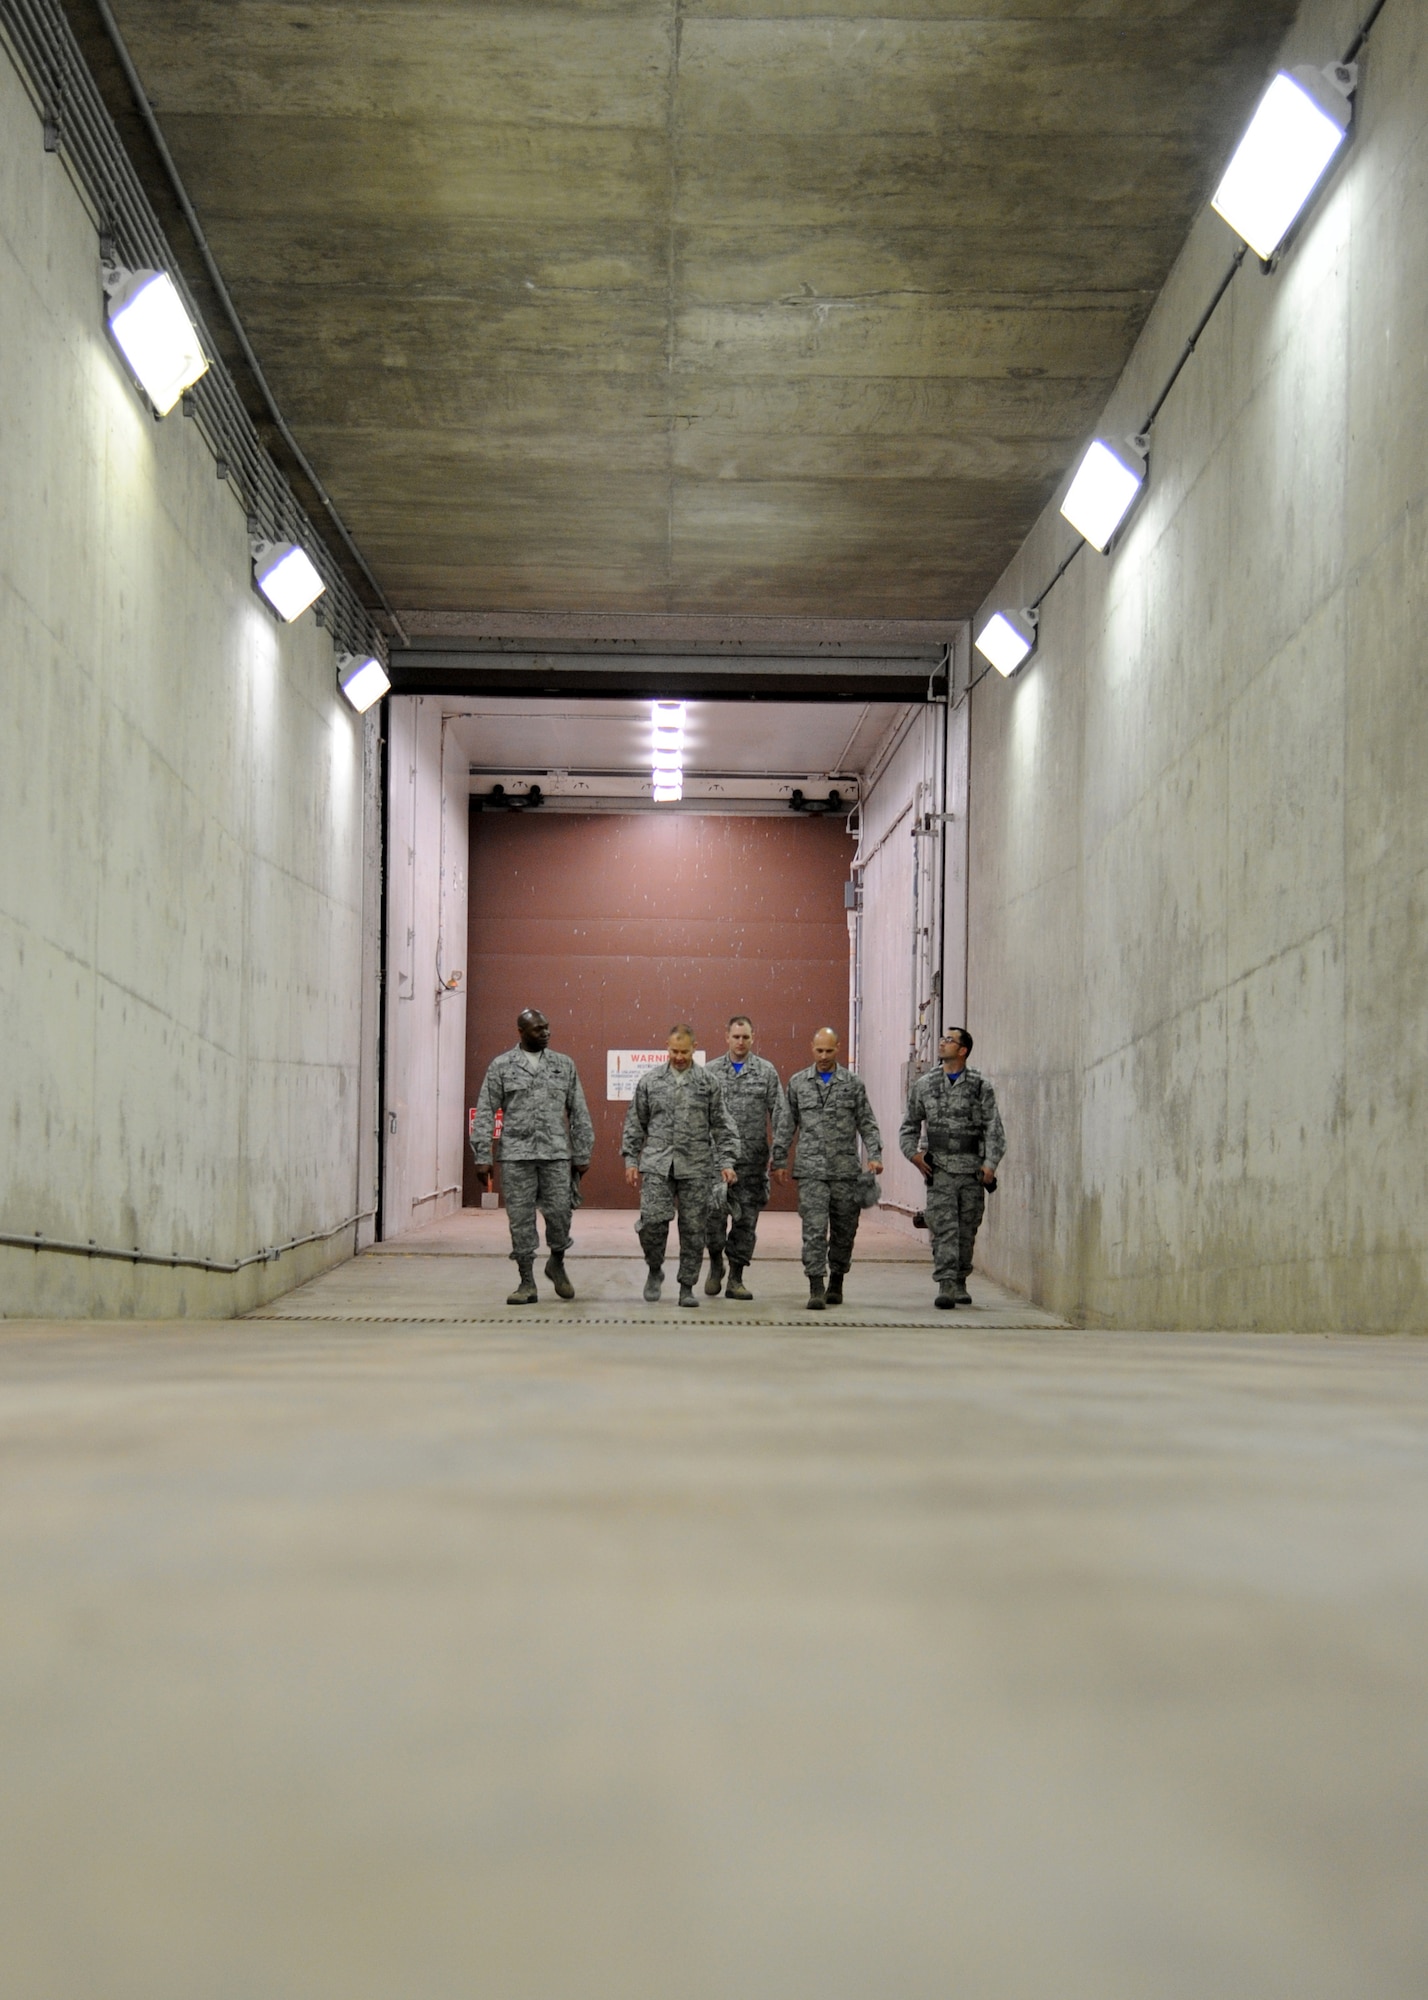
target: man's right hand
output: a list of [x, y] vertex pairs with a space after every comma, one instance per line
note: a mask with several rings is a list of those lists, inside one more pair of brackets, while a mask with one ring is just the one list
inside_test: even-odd
[[934, 1177], [934, 1169], [920, 1151], [913, 1156], [912, 1162], [918, 1169], [927, 1183], [931, 1184]]
[[790, 1177], [788, 1168], [777, 1168], [773, 1170], [772, 1177], [776, 1184], [782, 1186], [788, 1184]]
[[638, 1189], [641, 1181], [640, 1169], [635, 1165], [629, 1164], [626, 1168], [625, 1176], [627, 1183], [631, 1188]]
[[476, 1170], [478, 1181], [483, 1192], [489, 1193], [494, 1190], [495, 1171], [493, 1166], [478, 1166]]

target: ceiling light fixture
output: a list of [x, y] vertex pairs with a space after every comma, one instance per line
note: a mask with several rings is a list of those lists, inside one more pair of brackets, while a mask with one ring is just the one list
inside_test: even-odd
[[1019, 612], [995, 612], [975, 641], [976, 648], [1003, 677], [1009, 677], [1017, 672], [1031, 656], [1036, 647], [1038, 614], [1035, 610], [1025, 609]]
[[337, 662], [339, 685], [344, 696], [358, 714], [363, 714], [389, 691], [391, 685], [389, 676], [378, 657], [339, 653]]
[[253, 544], [254, 579], [260, 591], [285, 622], [292, 622], [322, 595], [327, 586], [303, 548], [291, 542], [273, 543], [257, 539]]
[[683, 765], [682, 760], [685, 733], [686, 703], [672, 701], [656, 701], [652, 708], [653, 746], [651, 781], [654, 803], [678, 803], [682, 798]]
[[1352, 117], [1352, 96], [1357, 80], [1357, 65], [1343, 64], [1321, 70], [1306, 66], [1277, 74], [1266, 90], [1211, 202], [1214, 209], [1266, 262], [1274, 255], [1343, 141]]
[[[1122, 453], [1102, 439], [1095, 439], [1085, 453], [1059, 511], [1094, 549], [1104, 553], [1145, 483], [1146, 465], [1138, 446], [1132, 444]], [[1139, 459], [1138, 468], [1127, 462], [1128, 458]]]
[[159, 417], [168, 414], [183, 393], [207, 371], [209, 364], [197, 332], [170, 277], [152, 268], [131, 272], [115, 264], [104, 265], [104, 281], [108, 300], [108, 324], [115, 340]]

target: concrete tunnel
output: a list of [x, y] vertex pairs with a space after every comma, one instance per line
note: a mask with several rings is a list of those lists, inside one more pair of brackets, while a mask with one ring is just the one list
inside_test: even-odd
[[[0, 0], [0, 663], [9, 725], [0, 741], [0, 1796], [0, 1933], [17, 1995], [368, 2000], [985, 1995], [991, 2000], [1422, 1994], [1428, 1506], [1428, 1191], [1423, 811], [1428, 22], [1413, 1], [925, 0], [293, 0]], [[739, 1013], [786, 1085], [826, 1026], [878, 1120], [883, 1158], [837, 1306], [811, 1318], [797, 1186], [773, 1184], [743, 1297], [650, 1298], [620, 1142], [633, 1090], [683, 1020], [709, 1063]], [[502, 1162], [487, 1192], [469, 1146], [482, 1080], [530, 1005], [580, 1072], [596, 1136], [567, 1262], [575, 1293], [514, 1307]], [[897, 1144], [905, 1105], [964, 1024], [1007, 1131], [962, 1304], [939, 1310], [924, 1177]]]

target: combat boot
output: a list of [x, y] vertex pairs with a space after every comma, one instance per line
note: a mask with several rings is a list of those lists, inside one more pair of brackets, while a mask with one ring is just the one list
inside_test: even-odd
[[966, 1273], [958, 1274], [954, 1281], [953, 1290], [953, 1298], [956, 1305], [965, 1306], [970, 1306], [974, 1303], [967, 1288], [966, 1279]]
[[684, 1307], [698, 1309], [699, 1302], [692, 1287], [681, 1282], [679, 1289], [678, 1305]]
[[725, 1292], [726, 1298], [744, 1301], [751, 1300], [753, 1295], [743, 1284], [743, 1267], [731, 1264]]
[[723, 1282], [725, 1269], [725, 1261], [722, 1252], [711, 1249], [709, 1255], [709, 1272], [704, 1284], [705, 1294], [712, 1297], [719, 1296]]
[[807, 1309], [821, 1311], [825, 1309], [825, 1282], [822, 1276], [809, 1278], [809, 1297], [807, 1303]]
[[516, 1288], [507, 1298], [508, 1305], [521, 1305], [538, 1301], [538, 1294], [533, 1275], [533, 1259], [521, 1259], [518, 1264], [519, 1282]]
[[843, 1303], [843, 1272], [830, 1272], [825, 1294], [826, 1305], [830, 1307], [839, 1306]]
[[651, 1264], [648, 1268], [648, 1274], [643, 1290], [644, 1301], [651, 1303], [658, 1302], [661, 1296], [664, 1273], [662, 1266]]
[[575, 1295], [574, 1287], [564, 1267], [563, 1253], [551, 1253], [544, 1267], [544, 1274], [552, 1284], [557, 1296], [563, 1300], [573, 1300]]
[[938, 1309], [954, 1309], [957, 1303], [954, 1292], [946, 1285], [940, 1285], [936, 1296], [935, 1304]]

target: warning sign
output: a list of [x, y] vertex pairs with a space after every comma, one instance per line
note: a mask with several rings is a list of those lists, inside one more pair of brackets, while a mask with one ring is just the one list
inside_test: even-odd
[[[664, 1066], [668, 1059], [667, 1049], [655, 1050], [607, 1050], [607, 1101], [631, 1101], [640, 1074]], [[694, 1063], [702, 1065], [707, 1061], [706, 1050], [695, 1050]]]

